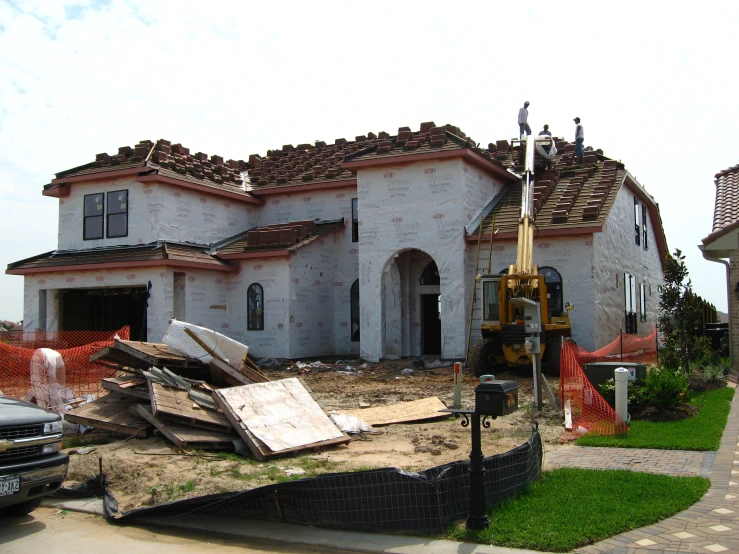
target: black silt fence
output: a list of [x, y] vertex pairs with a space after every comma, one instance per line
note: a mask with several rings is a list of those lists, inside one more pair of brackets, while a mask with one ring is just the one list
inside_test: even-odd
[[[152, 517], [180, 518], [202, 516], [268, 520], [330, 528], [372, 531], [407, 531], [436, 532], [444, 529], [453, 522], [467, 517], [469, 506], [469, 461], [457, 461], [416, 473], [391, 468], [368, 471], [326, 474], [316, 477], [266, 486], [248, 491], [205, 496], [126, 512], [115, 520], [123, 522], [145, 522]], [[487, 507], [494, 507], [540, 477], [542, 462], [542, 442], [537, 430], [533, 430], [528, 440], [513, 450], [484, 459]]]

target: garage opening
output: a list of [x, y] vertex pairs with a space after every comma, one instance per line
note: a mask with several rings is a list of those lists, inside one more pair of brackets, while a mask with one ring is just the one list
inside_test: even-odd
[[131, 329], [130, 339], [147, 341], [147, 308], [148, 292], [146, 287], [139, 287], [59, 290], [60, 330], [69, 331], [113, 331], [129, 325]]

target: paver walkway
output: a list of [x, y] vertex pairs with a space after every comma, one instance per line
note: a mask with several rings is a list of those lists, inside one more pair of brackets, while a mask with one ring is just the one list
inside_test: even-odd
[[616, 470], [631, 470], [641, 472], [679, 476], [696, 476], [709, 477], [717, 452], [708, 452], [623, 448], [589, 447], [581, 447], [570, 445], [546, 453], [544, 459], [544, 469], [548, 470], [563, 467], [571, 467], [587, 469]]
[[[726, 552], [739, 553], [739, 393], [733, 399], [728, 421], [723, 433], [718, 453], [705, 453], [701, 459], [700, 453], [650, 450], [637, 450], [627, 453], [625, 449], [586, 448], [560, 449], [561, 454], [550, 453], [549, 464], [567, 463], [572, 467], [580, 467], [616, 469], [631, 469], [676, 475], [704, 475], [710, 477], [711, 487], [701, 500], [687, 510], [653, 525], [625, 533], [575, 551], [581, 553], [606, 553], [629, 554], [685, 552], [710, 553]], [[600, 464], [596, 462], [596, 451], [609, 450], [614, 454], [601, 458]], [[683, 455], [685, 460], [684, 471], [680, 469], [675, 456]], [[710, 462], [710, 473], [705, 472]]]

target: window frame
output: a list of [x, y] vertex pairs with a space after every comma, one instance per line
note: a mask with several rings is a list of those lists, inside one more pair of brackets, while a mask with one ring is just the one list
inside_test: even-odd
[[640, 247], [641, 231], [641, 227], [640, 223], [641, 215], [640, 205], [636, 196], [634, 196], [634, 213], [635, 235], [635, 244]]
[[[106, 198], [106, 207], [105, 230], [105, 236], [108, 238], [123, 238], [128, 237], [129, 221], [129, 189], [121, 189], [123, 190], [111, 191], [108, 192]], [[125, 215], [125, 234], [110, 235], [110, 217], [116, 215]], [[109, 200], [110, 195], [122, 193], [125, 192], [126, 196], [126, 207], [124, 211], [110, 213], [111, 203]]]
[[[425, 266], [420, 276], [419, 281], [419, 285], [424, 286], [440, 286], [440, 273], [436, 263], [433, 259]], [[424, 282], [424, 277], [427, 276], [427, 271], [433, 282]], [[435, 269], [435, 272], [431, 271], [432, 265]]]
[[636, 281], [636, 277], [624, 271], [624, 307], [625, 333], [630, 334], [637, 334], [637, 300], [636, 296], [637, 292]]
[[[564, 282], [562, 278], [561, 273], [552, 266], [540, 266], [538, 269], [540, 274], [545, 277], [545, 283], [547, 287], [549, 318], [556, 317], [560, 317], [565, 310], [564, 303]], [[550, 270], [554, 276], [555, 275], [558, 280], [547, 281], [546, 277], [543, 270]], [[554, 295], [550, 285], [559, 285], [558, 295]], [[558, 301], [556, 307], [555, 304], [554, 300]]]
[[352, 198], [352, 233], [352, 242], [359, 242], [358, 219], [358, 198]]
[[[260, 331], [264, 330], [264, 290], [261, 284], [254, 282], [247, 289], [247, 331]], [[255, 313], [260, 309], [258, 304], [254, 309], [250, 304], [250, 294], [252, 290], [260, 292], [255, 292], [255, 296], [261, 297], [261, 313]], [[256, 297], [255, 302], [259, 301]]]
[[[355, 280], [350, 289], [350, 342], [360, 342], [360, 337], [361, 325], [360, 321], [359, 290], [359, 279]], [[354, 325], [356, 322], [356, 336], [354, 330]], [[355, 300], [355, 295], [356, 297], [356, 303]]]
[[[102, 192], [98, 193], [93, 193], [84, 195], [83, 200], [83, 240], [87, 241], [90, 240], [101, 240], [105, 238], [105, 210], [106, 202], [105, 193]], [[90, 216], [86, 215], [87, 197], [101, 196], [102, 200], [102, 213], [99, 215], [94, 215]], [[90, 237], [87, 236], [87, 219], [100, 218], [101, 224], [100, 236]]]
[[639, 285], [639, 292], [640, 296], [639, 300], [639, 304], [640, 322], [647, 322], [646, 297], [646, 285], [643, 281]]
[[641, 207], [642, 217], [642, 235], [643, 249], [648, 251], [648, 222], [646, 205], [642, 203]]

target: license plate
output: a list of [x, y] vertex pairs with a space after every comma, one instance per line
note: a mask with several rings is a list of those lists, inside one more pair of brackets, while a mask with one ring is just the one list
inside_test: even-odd
[[6, 496], [18, 493], [20, 490], [20, 476], [0, 476], [0, 496]]

